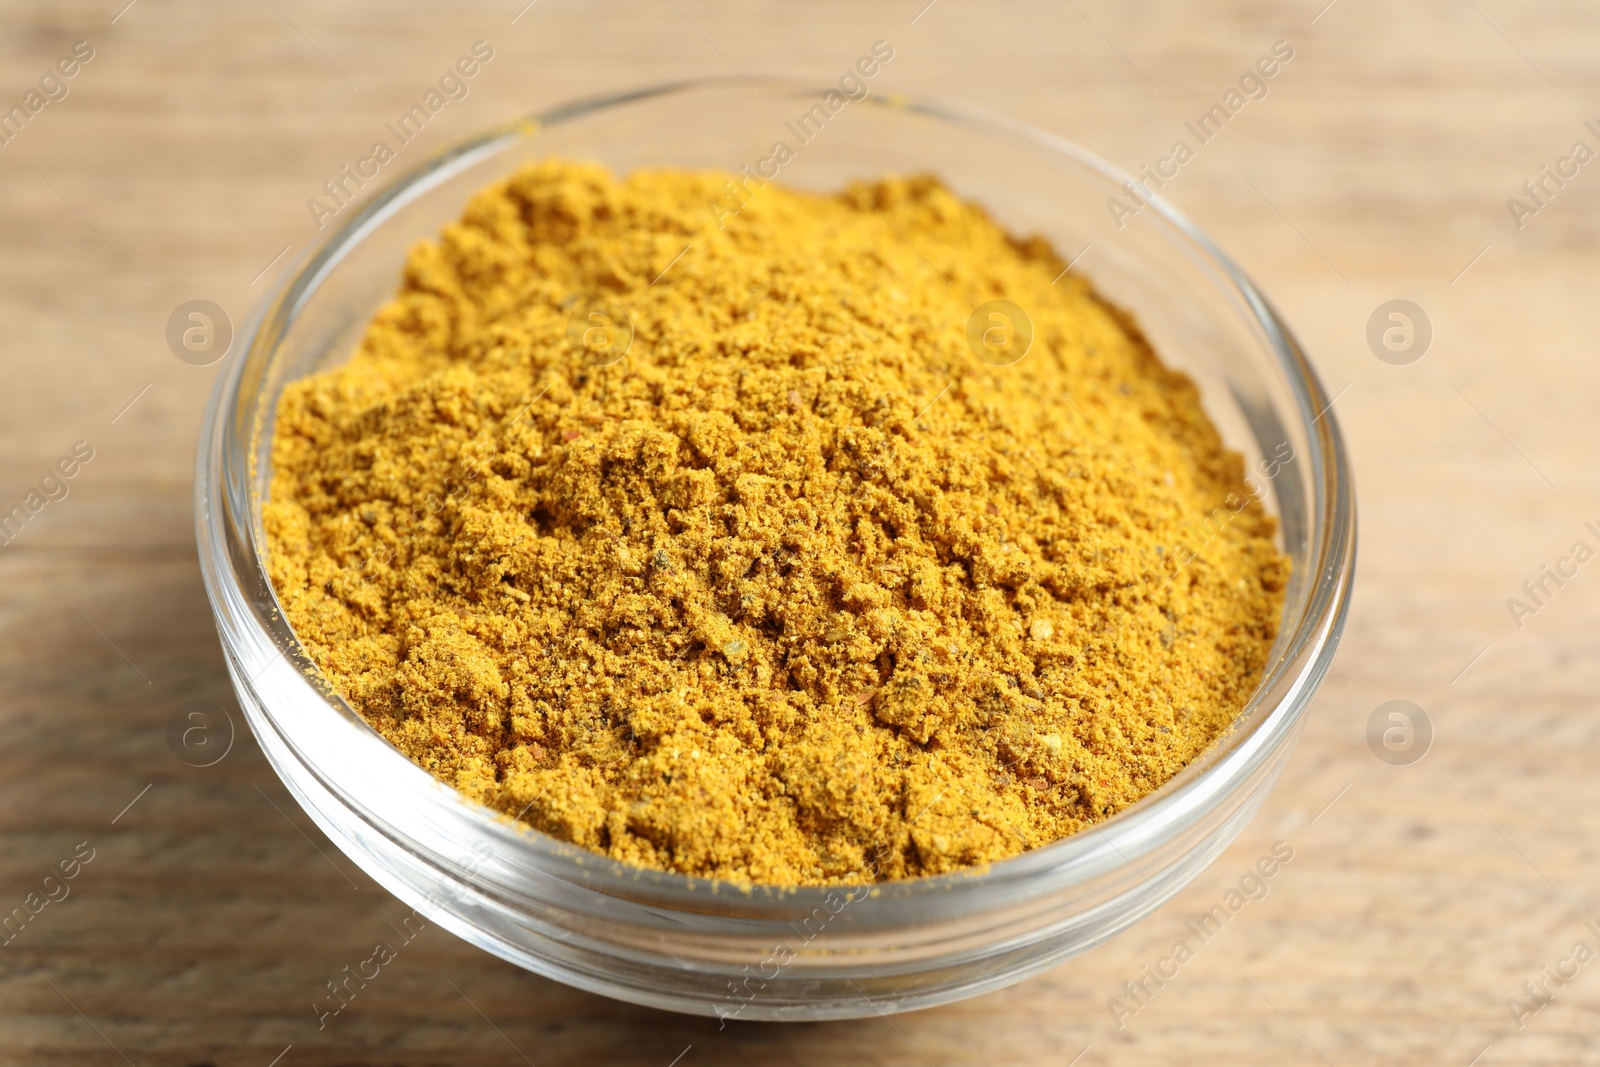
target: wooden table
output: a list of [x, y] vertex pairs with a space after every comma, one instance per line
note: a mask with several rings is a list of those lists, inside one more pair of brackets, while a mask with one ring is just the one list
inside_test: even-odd
[[[399, 0], [324, 7], [297, 0], [217, 5], [161, 0], [79, 0], [0, 11], [0, 102], [17, 102], [80, 39], [95, 53], [0, 153], [0, 506], [9, 510], [80, 440], [94, 455], [0, 553], [0, 910], [22, 905], [61, 861], [94, 856], [0, 952], [0, 1063], [246, 1065], [499, 1063], [762, 1064], [1362, 1064], [1565, 1064], [1600, 1061], [1600, 962], [1590, 962], [1519, 1020], [1508, 1003], [1582, 941], [1599, 951], [1600, 898], [1599, 710], [1600, 562], [1585, 565], [1518, 626], [1506, 602], [1600, 524], [1595, 285], [1600, 162], [1581, 166], [1518, 228], [1506, 200], [1595, 133], [1600, 11], [1572, 3], [1521, 10], [1503, 0], [1180, 3], [1026, 3], [714, 4], [707, 0], [469, 2], [447, 11]], [[733, 1027], [621, 1005], [533, 977], [431, 929], [320, 1032], [311, 1002], [405, 910], [338, 853], [296, 808], [245, 732], [215, 767], [187, 767], [168, 748], [168, 724], [189, 700], [231, 701], [192, 546], [191, 470], [198, 422], [215, 370], [181, 363], [163, 339], [169, 313], [184, 300], [209, 298], [241, 320], [279, 251], [303, 249], [316, 232], [305, 201], [478, 39], [496, 50], [469, 93], [428, 125], [419, 151], [520, 110], [610, 88], [733, 69], [836, 75], [876, 39], [894, 43], [893, 86], [979, 102], [1061, 133], [1131, 168], [1152, 160], [1281, 39], [1295, 55], [1166, 190], [1257, 277], [1298, 329], [1330, 387], [1358, 469], [1363, 536], [1357, 598], [1341, 653], [1283, 782], [1226, 856], [1158, 914], [1099, 950], [1012, 989], [892, 1021]], [[1107, 1005], [1281, 839], [1295, 858], [1119, 1030]], [[1365, 740], [1370, 715], [1391, 698], [1425, 708], [1436, 736], [1427, 758], [1406, 767], [1381, 762]], [[1369, 316], [1397, 297], [1422, 306], [1435, 334], [1425, 359], [1403, 367], [1380, 361], [1364, 339]]]

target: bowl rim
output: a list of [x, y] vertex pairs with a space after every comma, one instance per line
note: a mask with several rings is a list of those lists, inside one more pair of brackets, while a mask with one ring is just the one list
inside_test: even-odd
[[[227, 597], [250, 603], [245, 577], [264, 591], [289, 638], [290, 648], [252, 612], [243, 613], [261, 637], [308, 674], [334, 725], [341, 719], [380, 741], [394, 762], [393, 776], [448, 797], [477, 831], [548, 876], [621, 898], [693, 912], [707, 911], [707, 887], [726, 905], [741, 896], [760, 918], [766, 902], [805, 909], [845, 886], [748, 883], [694, 876], [626, 863], [557, 839], [467, 798], [404, 756], [335, 693], [292, 635], [267, 573], [259, 507], [247, 508], [241, 531], [227, 482], [242, 472], [253, 483], [261, 422], [260, 392], [250, 403], [250, 419], [236, 418], [245, 368], [263, 347], [269, 365], [279, 341], [309, 300], [350, 251], [406, 204], [474, 163], [542, 130], [618, 106], [684, 93], [728, 88], [813, 99], [835, 90], [803, 80], [771, 75], [687, 78], [584, 97], [533, 111], [442, 146], [380, 186], [282, 269], [251, 312], [215, 382], [203, 423], [196, 465], [196, 530], [207, 593], [220, 627]], [[1349, 462], [1327, 393], [1290, 329], [1247, 275], [1215, 243], [1160, 194], [1091, 151], [1061, 136], [979, 106], [879, 89], [858, 100], [1014, 138], [1067, 159], [1117, 185], [1135, 190], [1157, 217], [1204, 256], [1214, 284], [1238, 297], [1278, 360], [1311, 444], [1306, 488], [1313, 502], [1307, 570], [1314, 573], [1299, 618], [1282, 622], [1289, 636], [1228, 729], [1211, 747], [1156, 790], [1101, 822], [1044, 846], [976, 868], [874, 884], [867, 902], [996, 888], [1053, 872], [1065, 883], [1130, 863], [1206, 808], [1206, 802], [1267, 765], [1281, 743], [1292, 737], [1334, 657], [1349, 605], [1355, 565], [1355, 501]], [[348, 804], [334, 773], [303, 760], [322, 785]], [[225, 546], [231, 542], [248, 555], [250, 574], [238, 573]], [[384, 825], [373, 829], [404, 843], [403, 829]], [[293, 748], [295, 741], [274, 722], [273, 726]]]

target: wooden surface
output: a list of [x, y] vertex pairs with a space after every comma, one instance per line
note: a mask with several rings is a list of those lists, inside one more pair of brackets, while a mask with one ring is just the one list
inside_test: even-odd
[[[1246, 2], [935, 4], [797, 5], [537, 0], [454, 4], [137, 1], [37, 2], [0, 8], [0, 101], [16, 101], [79, 38], [96, 56], [0, 155], [0, 504], [7, 510], [78, 440], [95, 456], [0, 555], [0, 910], [10, 911], [84, 841], [94, 859], [0, 953], [0, 1063], [181, 1065], [530, 1063], [719, 1064], [1128, 1064], [1538, 1064], [1600, 1062], [1600, 962], [1589, 963], [1519, 1028], [1506, 1001], [1568, 954], [1600, 914], [1599, 708], [1600, 562], [1587, 565], [1518, 629], [1505, 603], [1600, 521], [1595, 288], [1600, 162], [1583, 167], [1519, 232], [1505, 202], [1600, 120], [1600, 15], [1591, 4], [1476, 0]], [[834, 76], [878, 38], [897, 48], [882, 84], [988, 105], [1081, 142], [1127, 167], [1152, 160], [1278, 39], [1296, 56], [1167, 190], [1257, 278], [1297, 329], [1333, 392], [1356, 465], [1363, 528], [1356, 600], [1342, 649], [1283, 781], [1232, 849], [1167, 908], [1101, 949], [1013, 989], [892, 1021], [732, 1027], [625, 1006], [538, 979], [430, 929], [320, 1032], [311, 1001], [406, 910], [362, 875], [302, 816], [245, 732], [215, 767], [186, 767], [167, 745], [168, 722], [190, 700], [231, 701], [192, 546], [191, 467], [201, 409], [216, 370], [180, 363], [164, 343], [166, 317], [183, 300], [207, 297], [242, 319], [273, 256], [315, 234], [304, 201], [479, 38], [497, 55], [411, 153], [524, 109], [606, 89], [736, 69]], [[1295, 858], [1119, 1031], [1107, 1006], [1281, 839]], [[1372, 310], [1394, 297], [1418, 302], [1435, 328], [1428, 356], [1410, 367], [1381, 363], [1363, 339]], [[1391, 767], [1368, 749], [1366, 723], [1379, 703], [1399, 697], [1425, 708], [1436, 736], [1426, 759]]]

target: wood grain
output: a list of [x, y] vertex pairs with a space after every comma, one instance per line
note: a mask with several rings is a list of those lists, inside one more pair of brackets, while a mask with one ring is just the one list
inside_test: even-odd
[[[292, 0], [222, 6], [169, 0], [0, 5], [0, 102], [17, 100], [77, 39], [97, 54], [0, 156], [0, 504], [9, 509], [75, 441], [90, 441], [96, 456], [0, 556], [0, 907], [17, 906], [82, 841], [95, 851], [61, 900], [0, 949], [0, 1064], [255, 1065], [496, 1063], [783, 1064], [1191, 1063], [1567, 1064], [1600, 1060], [1600, 962], [1584, 968], [1519, 1029], [1507, 1004], [1600, 920], [1600, 709], [1600, 563], [1587, 566], [1518, 629], [1505, 602], [1600, 520], [1594, 291], [1600, 164], [1587, 165], [1517, 230], [1505, 202], [1600, 120], [1600, 11], [1571, 1], [1517, 7], [1503, 0], [1186, 2], [975, 5], [969, 1], [804, 5], [549, 0], [441, 5], [360, 0], [333, 8]], [[469, 96], [430, 124], [416, 152], [527, 108], [601, 90], [733, 69], [832, 76], [875, 39], [894, 42], [893, 86], [980, 103], [1056, 131], [1131, 167], [1151, 160], [1279, 39], [1296, 57], [1167, 190], [1259, 280], [1297, 328], [1330, 387], [1357, 466], [1363, 540], [1356, 603], [1342, 651], [1284, 780], [1232, 850], [1167, 908], [1103, 948], [1016, 988], [892, 1021], [731, 1027], [629, 1007], [543, 981], [429, 929], [322, 1031], [310, 1004], [335, 971], [362, 958], [404, 908], [353, 868], [301, 815], [246, 734], [216, 767], [188, 768], [167, 749], [167, 721], [186, 700], [231, 698], [193, 553], [190, 475], [200, 414], [214, 374], [169, 354], [163, 325], [181, 300], [211, 298], [239, 319], [267, 283], [252, 281], [286, 244], [300, 249], [315, 233], [304, 200], [478, 39], [497, 49]], [[1296, 852], [1270, 886], [1118, 1030], [1106, 1005], [1280, 839]], [[1425, 307], [1436, 333], [1426, 359], [1405, 368], [1379, 362], [1363, 338], [1373, 308], [1401, 296]], [[1380, 763], [1364, 740], [1369, 715], [1392, 697], [1417, 701], [1435, 725], [1434, 749], [1413, 767]]]

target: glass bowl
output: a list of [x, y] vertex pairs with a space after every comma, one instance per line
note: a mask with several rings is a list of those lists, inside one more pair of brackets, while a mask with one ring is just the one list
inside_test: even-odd
[[[594, 992], [655, 1007], [724, 1018], [808, 1020], [865, 1016], [935, 1005], [1011, 984], [1095, 946], [1157, 909], [1214, 860], [1254, 814], [1288, 757], [1311, 699], [1333, 657], [1347, 608], [1354, 563], [1354, 503], [1347, 459], [1326, 394], [1288, 328], [1239, 269], [1181, 215], [1102, 160], [1063, 139], [989, 113], [871, 91], [863, 100], [779, 80], [714, 80], [676, 84], [563, 106], [484, 132], [427, 159], [327, 221], [326, 233], [251, 314], [211, 398], [197, 459], [197, 528], [200, 562], [238, 699], [261, 747], [291, 792], [327, 835], [382, 886], [462, 938], [534, 972]], [[1259, 686], [1227, 736], [1157, 792], [1093, 829], [975, 872], [852, 888], [740, 887], [624, 865], [537, 833], [459, 795], [404, 758], [322, 683], [282, 616], [266, 576], [261, 515], [275, 405], [285, 383], [346, 359], [375, 311], [395, 291], [406, 248], [462, 215], [466, 194], [543, 155], [599, 160], [620, 172], [647, 166], [770, 170], [777, 140], [793, 149], [778, 178], [790, 186], [828, 191], [887, 172], [934, 172], [1016, 234], [1041, 233], [1113, 302], [1133, 313], [1164, 361], [1191, 374], [1227, 443], [1244, 454], [1256, 488], [1280, 519], [1282, 546], [1293, 564], [1280, 633]]]

